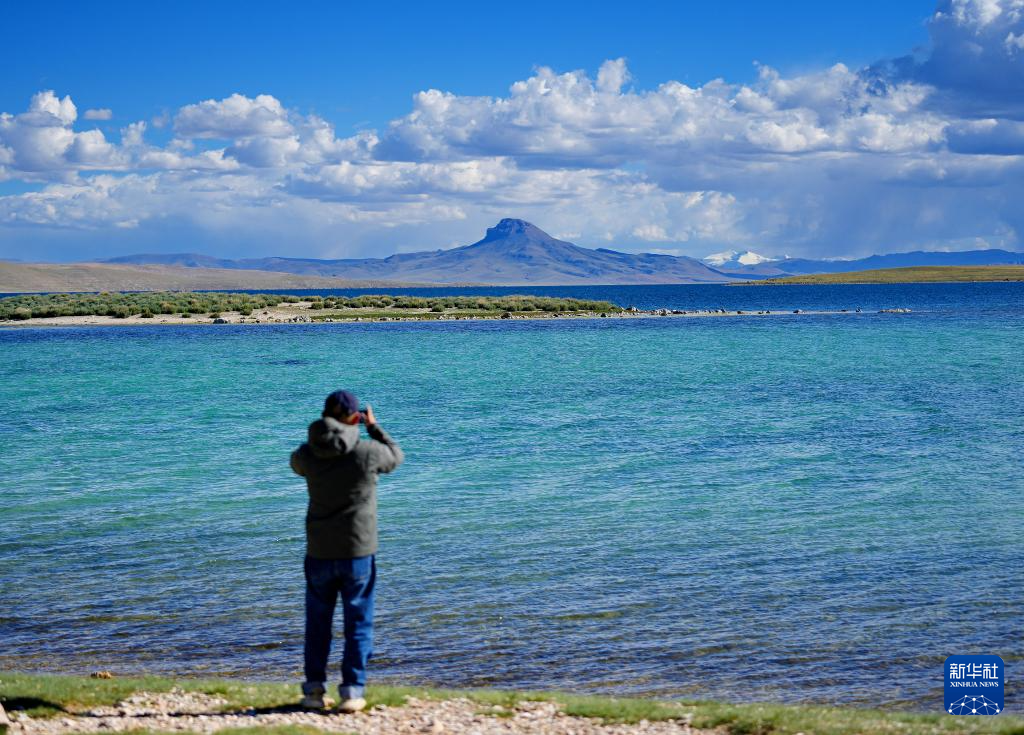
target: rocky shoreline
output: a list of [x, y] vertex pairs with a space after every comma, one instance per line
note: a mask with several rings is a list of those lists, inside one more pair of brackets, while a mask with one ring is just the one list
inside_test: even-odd
[[527, 314], [506, 312], [490, 314], [447, 314], [409, 313], [393, 315], [311, 316], [304, 314], [295, 314], [293, 310], [270, 310], [247, 316], [229, 313], [213, 318], [184, 318], [174, 315], [163, 315], [147, 318], [136, 316], [121, 318], [106, 316], [72, 316], [0, 321], [0, 328], [108, 326], [145, 326], [158, 325], [191, 326], [234, 324], [259, 325], [365, 323], [396, 322], [445, 322], [449, 321], [591, 319], [597, 318], [618, 319], [661, 317], [683, 317], [700, 318], [754, 316], [829, 315], [877, 313], [910, 314], [909, 308], [893, 308], [870, 311], [860, 309], [822, 310], [727, 310], [722, 308], [691, 310], [669, 309], [665, 308], [645, 310], [630, 307], [620, 312], [542, 312]]
[[312, 711], [301, 708], [296, 683], [226, 679], [172, 679], [156, 676], [122, 678], [102, 670], [87, 677], [0, 673], [0, 735], [50, 735], [111, 732], [139, 735], [146, 733], [210, 733], [222, 731], [227, 735], [311, 735], [320, 731], [378, 735], [454, 734], [481, 735], [730, 735], [772, 734], [889, 735], [900, 733], [1007, 735], [1023, 731], [1024, 720], [1011, 714], [995, 718], [975, 718], [965, 730], [962, 718], [949, 718], [943, 713], [864, 709], [852, 706], [785, 704], [763, 702], [733, 703], [710, 700], [671, 701], [640, 698], [491, 688], [459, 690], [380, 684], [367, 689], [368, 708], [349, 715], [330, 708]]
[[101, 706], [56, 717], [34, 718], [20, 712], [11, 712], [8, 728], [10, 735], [57, 735], [67, 733], [94, 733], [148, 731], [211, 733], [227, 728], [303, 726], [331, 732], [357, 733], [361, 735], [413, 735], [451, 733], [472, 733], [476, 735], [677, 735], [706, 732], [690, 728], [690, 715], [681, 708], [678, 719], [628, 724], [611, 724], [595, 718], [567, 715], [557, 703], [546, 701], [521, 701], [512, 706], [486, 705], [463, 698], [437, 700], [408, 697], [401, 706], [377, 705], [365, 711], [353, 714], [341, 714], [328, 710], [318, 712], [289, 707], [231, 709], [226, 699], [176, 688], [164, 693], [138, 692], [111, 706]]

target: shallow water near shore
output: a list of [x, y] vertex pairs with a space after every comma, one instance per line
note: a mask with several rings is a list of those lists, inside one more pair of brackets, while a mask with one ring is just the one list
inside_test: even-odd
[[[687, 320], [662, 319], [0, 330], [0, 486], [4, 492], [0, 542], [0, 669], [232, 674], [283, 679], [301, 669], [304, 486], [286, 464], [326, 392], [344, 385], [368, 401], [407, 451], [407, 465], [382, 481], [376, 678], [454, 686], [487, 685], [732, 699], [938, 707], [946, 655], [996, 652], [1014, 669], [1022, 658], [1024, 377], [1024, 284], [930, 284], [913, 286], [767, 287], [624, 287], [514, 290], [612, 300], [641, 308], [865, 309], [864, 314]], [[877, 314], [893, 306], [913, 308], [911, 314]]]

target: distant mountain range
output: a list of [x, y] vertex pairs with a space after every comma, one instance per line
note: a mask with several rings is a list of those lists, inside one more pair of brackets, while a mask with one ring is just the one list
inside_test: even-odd
[[726, 251], [709, 256], [702, 261], [691, 257], [649, 253], [631, 254], [602, 248], [588, 249], [552, 237], [531, 223], [518, 219], [503, 219], [477, 243], [451, 249], [397, 254], [384, 258], [340, 259], [333, 260], [274, 257], [231, 260], [191, 253], [131, 255], [108, 259], [104, 263], [281, 272], [308, 276], [429, 283], [484, 283], [498, 285], [539, 285], [717, 283], [772, 277], [928, 265], [979, 265], [1024, 264], [1024, 254], [997, 249], [956, 252], [914, 252], [876, 256], [854, 260], [771, 259], [753, 252]]
[[398, 254], [383, 258], [325, 260], [275, 257], [254, 259], [229, 260], [194, 254], [135, 255], [109, 259], [103, 262], [126, 264], [154, 264], [191, 267], [273, 271], [354, 279], [395, 280], [438, 283], [469, 282], [505, 285], [638, 284], [649, 283], [720, 283], [737, 279], [711, 268], [694, 258], [655, 254], [630, 254], [604, 249], [588, 249], [552, 237], [531, 223], [517, 219], [503, 219], [494, 227], [488, 229], [484, 238], [473, 244], [452, 249]]

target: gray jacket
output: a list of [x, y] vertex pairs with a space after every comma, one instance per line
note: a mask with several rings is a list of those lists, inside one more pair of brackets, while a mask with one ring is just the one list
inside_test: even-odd
[[377, 425], [368, 426], [367, 430], [372, 440], [360, 440], [359, 425], [347, 425], [328, 416], [313, 422], [308, 428], [308, 441], [291, 454], [291, 467], [297, 474], [306, 478], [309, 496], [309, 502], [306, 520], [307, 554], [313, 558], [330, 559], [351, 558], [374, 554], [378, 547], [376, 486], [378, 473], [389, 473], [402, 463], [404, 456], [399, 446]]

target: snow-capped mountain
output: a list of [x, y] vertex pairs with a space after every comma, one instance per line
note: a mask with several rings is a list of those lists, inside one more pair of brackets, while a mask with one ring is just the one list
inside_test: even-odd
[[729, 250], [709, 255], [702, 259], [704, 263], [715, 268], [748, 266], [771, 262], [778, 259], [761, 255], [752, 251], [743, 251]]

